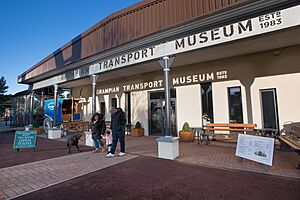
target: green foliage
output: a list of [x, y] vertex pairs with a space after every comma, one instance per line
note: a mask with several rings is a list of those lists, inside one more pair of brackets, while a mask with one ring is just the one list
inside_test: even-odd
[[9, 107], [12, 103], [12, 95], [6, 95], [0, 94], [0, 105], [9, 105]]
[[36, 121], [34, 121], [33, 124], [33, 128], [38, 128], [39, 127], [39, 123]]
[[6, 81], [4, 77], [2, 75], [0, 78], [0, 116], [2, 116], [4, 114], [5, 110], [5, 108], [11, 108], [12, 100], [12, 95], [5, 95], [5, 92], [6, 94], [8, 88], [10, 88], [6, 85]]
[[188, 122], [186, 122], [183, 124], [182, 131], [185, 132], [189, 132], [193, 129], [191, 129]]
[[8, 86], [6, 85], [6, 81], [4, 77], [2, 75], [0, 78], [0, 116], [4, 114], [5, 110], [5, 108], [10, 108], [11, 106], [12, 95], [5, 95], [6, 91], [7, 93]]
[[33, 117], [36, 118], [39, 116], [39, 107], [37, 106], [36, 105], [33, 109]]
[[8, 88], [10, 88], [6, 85], [6, 81], [4, 77], [2, 75], [0, 78], [0, 95], [2, 95], [6, 93]]
[[135, 125], [135, 128], [138, 129], [142, 128], [141, 124], [138, 120]]

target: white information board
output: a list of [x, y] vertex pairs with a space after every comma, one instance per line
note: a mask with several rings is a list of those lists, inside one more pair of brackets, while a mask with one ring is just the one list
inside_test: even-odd
[[238, 137], [236, 152], [236, 156], [237, 156], [261, 163], [267, 165], [272, 166], [274, 150], [274, 142], [275, 142], [274, 138], [269, 138], [265, 137], [248, 135], [244, 134], [239, 134]]

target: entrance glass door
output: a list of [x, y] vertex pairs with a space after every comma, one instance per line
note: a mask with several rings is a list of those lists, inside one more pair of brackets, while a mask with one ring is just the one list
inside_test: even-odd
[[[149, 134], [152, 135], [160, 136], [164, 135], [165, 128], [166, 124], [165, 107], [164, 92], [153, 92], [155, 93], [150, 93], [149, 108], [150, 112], [149, 113], [149, 125], [150, 123], [149, 130]], [[175, 102], [176, 102], [175, 90], [171, 90], [171, 127], [172, 135], [175, 136], [177, 135], [176, 130], [176, 106]]]
[[262, 112], [263, 128], [267, 128], [274, 129], [278, 130], [278, 115], [277, 104], [276, 89], [265, 89], [267, 90], [262, 90], [260, 91], [261, 97]]

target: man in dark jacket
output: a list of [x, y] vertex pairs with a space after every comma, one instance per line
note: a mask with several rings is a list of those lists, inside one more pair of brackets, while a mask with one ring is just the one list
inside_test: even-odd
[[126, 120], [125, 113], [121, 108], [117, 108], [111, 107], [109, 110], [111, 114], [111, 127], [113, 140], [112, 143], [112, 147], [110, 151], [107, 155], [107, 157], [112, 157], [116, 156], [114, 155], [118, 140], [119, 140], [120, 144], [120, 154], [119, 152], [118, 156], [124, 156], [125, 154], [125, 128]]

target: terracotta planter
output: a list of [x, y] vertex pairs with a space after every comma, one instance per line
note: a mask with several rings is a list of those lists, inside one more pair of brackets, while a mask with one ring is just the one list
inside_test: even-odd
[[191, 132], [188, 132], [180, 131], [179, 134], [180, 141], [187, 142], [192, 142], [194, 141], [194, 137], [193, 132], [189, 131]]
[[134, 128], [132, 128], [131, 131], [131, 136], [135, 137], [139, 137], [144, 136], [144, 128], [138, 128], [140, 129]]
[[42, 132], [42, 128], [32, 128], [32, 130], [34, 130], [38, 133], [36, 134], [41, 134]]

